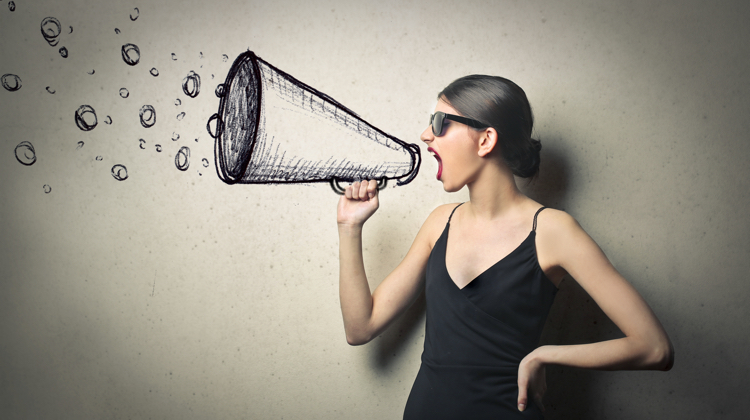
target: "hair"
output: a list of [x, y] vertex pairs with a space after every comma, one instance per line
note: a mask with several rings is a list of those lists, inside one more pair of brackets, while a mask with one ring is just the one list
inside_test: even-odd
[[539, 171], [541, 142], [531, 137], [533, 126], [533, 114], [525, 92], [512, 81], [498, 76], [470, 75], [455, 80], [439, 93], [438, 100], [444, 100], [465, 117], [477, 120], [497, 130], [499, 147], [503, 160], [516, 176], [527, 178], [535, 177]]

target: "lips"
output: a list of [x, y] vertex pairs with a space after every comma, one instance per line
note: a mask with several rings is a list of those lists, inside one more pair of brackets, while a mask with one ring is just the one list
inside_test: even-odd
[[438, 163], [438, 171], [436, 177], [437, 181], [441, 179], [442, 169], [442, 161], [440, 157], [436, 151], [434, 151], [430, 146], [427, 150], [434, 156]]

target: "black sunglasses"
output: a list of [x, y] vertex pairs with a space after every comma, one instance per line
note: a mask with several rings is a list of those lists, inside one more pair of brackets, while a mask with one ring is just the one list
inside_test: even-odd
[[430, 116], [430, 125], [431, 125], [433, 134], [438, 137], [442, 135], [443, 123], [446, 119], [465, 124], [473, 128], [477, 128], [477, 129], [490, 127], [488, 125], [476, 120], [452, 114], [448, 114], [438, 111]]

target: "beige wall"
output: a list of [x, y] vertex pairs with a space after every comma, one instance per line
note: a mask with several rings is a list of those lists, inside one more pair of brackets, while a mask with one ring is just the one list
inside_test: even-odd
[[[536, 112], [536, 132], [544, 144], [541, 177], [526, 189], [535, 198], [573, 214], [650, 303], [677, 347], [672, 372], [594, 372], [549, 368], [548, 417], [598, 419], [673, 418], [742, 418], [747, 411], [749, 324], [748, 148], [750, 83], [749, 8], [745, 2], [653, 1], [385, 1], [269, 2], [210, 1], [108, 4], [91, 0], [31, 2], [17, 0], [15, 12], [0, 7], [0, 73], [19, 74], [24, 84], [18, 92], [0, 91], [0, 417], [11, 419], [206, 419], [399, 419], [418, 366], [423, 337], [423, 301], [380, 338], [363, 347], [349, 347], [344, 339], [337, 292], [336, 195], [325, 185], [227, 186], [215, 176], [212, 141], [203, 126], [219, 104], [212, 91], [225, 76], [234, 57], [249, 48], [269, 62], [335, 98], [387, 133], [416, 144], [438, 90], [455, 78], [472, 72], [504, 75], [524, 87]], [[410, 185], [383, 191], [381, 209], [365, 228], [366, 263], [374, 286], [401, 259], [425, 216], [438, 204], [466, 199], [465, 191], [449, 196], [434, 179], [436, 164], [427, 154], [420, 176]], [[559, 294], [543, 340], [569, 344], [613, 337], [619, 332], [570, 280]], [[73, 122], [73, 112], [84, 103], [96, 108], [100, 125], [82, 133]], [[39, 32], [45, 16], [58, 17], [64, 29], [57, 47], [49, 47]], [[202, 93], [193, 100], [181, 93], [180, 82], [190, 69], [202, 75]], [[14, 157], [14, 147], [23, 140], [35, 145], [37, 163], [24, 167]], [[131, 68], [120, 59], [120, 46], [128, 41], [141, 46], [141, 63]], [[148, 102], [157, 108], [157, 125], [148, 131], [138, 124], [137, 109]], [[190, 170], [180, 173], [173, 164], [176, 151], [187, 144], [192, 150]], [[130, 178], [118, 183], [109, 173], [116, 163], [126, 164]], [[70, 50], [68, 59], [57, 54], [60, 45]], [[117, 95], [122, 86], [131, 92], [126, 100]], [[137, 21], [129, 20], [134, 7], [141, 9]]]

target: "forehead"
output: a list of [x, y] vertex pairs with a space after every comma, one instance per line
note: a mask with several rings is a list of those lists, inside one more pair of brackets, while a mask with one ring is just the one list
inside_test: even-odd
[[442, 100], [438, 100], [434, 108], [435, 112], [439, 111], [450, 114], [455, 114], [460, 115], [457, 110], [456, 110], [450, 105], [446, 102], [441, 99]]

